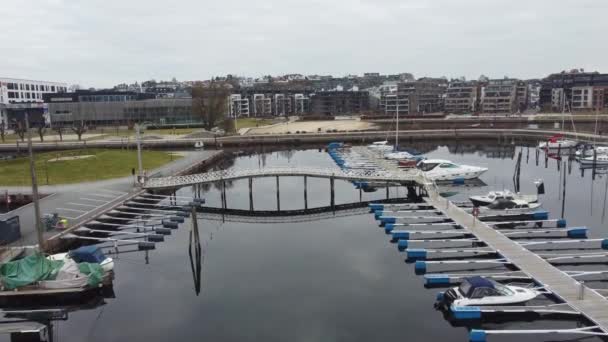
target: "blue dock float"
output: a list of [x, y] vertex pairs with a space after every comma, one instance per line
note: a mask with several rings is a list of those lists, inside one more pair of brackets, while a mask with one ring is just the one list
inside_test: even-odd
[[472, 342], [486, 342], [487, 336], [486, 337], [486, 332], [483, 330], [476, 329], [472, 329], [469, 333], [469, 341]]
[[419, 260], [425, 260], [427, 256], [427, 250], [425, 249], [407, 249], [407, 259], [410, 260], [414, 261]]
[[425, 274], [427, 269], [427, 265], [425, 261], [420, 261], [420, 260], [415, 262], [415, 274], [420, 275], [421, 275]]
[[162, 220], [161, 222], [163, 226], [163, 227], [167, 228], [176, 229], [178, 228], [178, 222], [173, 221], [169, 220]]
[[567, 230], [567, 237], [572, 238], [586, 238], [587, 236], [587, 228], [585, 227], [576, 227]]
[[181, 223], [185, 222], [185, 221], [184, 217], [180, 216], [172, 216], [168, 219], [170, 219], [170, 221]]
[[397, 242], [397, 247], [399, 251], [404, 251], [408, 248], [408, 244], [409, 244], [407, 239], [398, 239]]
[[448, 275], [438, 274], [425, 274], [424, 277], [426, 286], [427, 285], [447, 285], [451, 284], [450, 278]]
[[476, 306], [452, 306], [450, 309], [452, 314], [454, 318], [460, 320], [481, 319], [482, 313], [480, 308]]

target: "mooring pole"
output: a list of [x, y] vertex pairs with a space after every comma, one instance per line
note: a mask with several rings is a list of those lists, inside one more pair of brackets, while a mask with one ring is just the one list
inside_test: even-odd
[[335, 207], [335, 198], [334, 181], [334, 177], [333, 174], [330, 178], [330, 205], [333, 211], [334, 209], [335, 211], [334, 205]]
[[567, 176], [566, 172], [563, 172], [563, 176], [562, 195], [562, 203], [561, 218], [563, 219], [565, 214], [565, 210], [566, 192], [566, 182]]
[[277, 211], [280, 211], [280, 189], [279, 176], [276, 176], [276, 188], [277, 206]]
[[304, 179], [304, 203], [305, 209], [308, 209], [307, 196], [307, 177], [305, 174]]
[[222, 182], [223, 199], [224, 201], [224, 209], [227, 209], [227, 200], [226, 187], [226, 183], [224, 179]]
[[359, 201], [362, 202], [362, 190], [361, 181], [359, 181], [359, 188], [358, 186], [359, 190], [358, 188], [359, 192]]
[[386, 182], [386, 199], [388, 200], [390, 195], [389, 194], [389, 182]]
[[248, 180], [249, 188], [249, 205], [250, 211], [252, 211], [254, 210], [253, 197], [252, 187], [253, 183], [253, 178], [251, 177], [250, 176]]

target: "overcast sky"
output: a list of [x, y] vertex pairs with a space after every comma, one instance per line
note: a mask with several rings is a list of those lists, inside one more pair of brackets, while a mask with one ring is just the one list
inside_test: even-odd
[[229, 73], [256, 77], [267, 74], [276, 75], [289, 73], [342, 75], [369, 72], [391, 73], [412, 72], [416, 77], [437, 76], [477, 78], [481, 73], [493, 78], [507, 75], [520, 78], [542, 77], [552, 72], [575, 67], [608, 72], [608, 47], [606, 43], [608, 0], [598, 0], [261, 0], [27, 0], [5, 1], [0, 8], [0, 76], [67, 82], [96, 87], [112, 86], [118, 83], [157, 79], [198, 80]]

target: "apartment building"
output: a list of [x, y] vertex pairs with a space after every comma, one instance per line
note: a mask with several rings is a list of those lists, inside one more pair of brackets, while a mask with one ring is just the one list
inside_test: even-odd
[[231, 117], [238, 116], [253, 116], [257, 117], [272, 116], [283, 116], [304, 114], [310, 112], [310, 91], [299, 89], [289, 89], [282, 87], [276, 87], [269, 86], [265, 87], [241, 88], [239, 92], [235, 92], [228, 97], [229, 109], [227, 114]]
[[560, 111], [564, 108], [570, 107], [573, 111], [588, 111], [596, 109], [596, 105], [601, 105], [600, 109], [605, 111], [608, 110], [608, 103], [605, 90], [608, 86], [608, 74], [601, 74], [598, 72], [586, 72], [582, 69], [573, 69], [573, 70], [552, 74], [541, 80], [541, 86], [539, 100], [541, 109], [545, 111]]
[[339, 115], [360, 113], [369, 110], [369, 93], [366, 91], [320, 91], [311, 95], [311, 113], [319, 115]]
[[478, 110], [480, 98], [480, 87], [476, 81], [454, 81], [449, 83], [449, 85], [446, 91], [446, 95], [444, 105], [444, 112], [456, 114], [473, 113]]
[[571, 108], [573, 111], [578, 110], [592, 109], [594, 101], [593, 100], [594, 86], [577, 86], [572, 88], [571, 93]]
[[415, 85], [411, 82], [406, 83], [396, 82], [387, 82], [382, 86], [380, 88], [380, 102], [379, 100], [380, 107], [379, 109], [381, 113], [387, 116], [393, 116], [398, 115], [402, 117], [410, 114], [415, 90]]
[[522, 112], [524, 112], [528, 107], [529, 97], [529, 93], [528, 82], [520, 80], [518, 80], [516, 86], [516, 95], [517, 107], [517, 111]]
[[490, 114], [508, 114], [517, 112], [518, 108], [517, 96], [518, 80], [512, 79], [496, 79], [494, 80], [489, 80], [487, 85], [483, 88], [482, 99], [482, 112]]
[[231, 94], [228, 98], [228, 116], [232, 118], [241, 117], [250, 117], [250, 108], [249, 104], [250, 104], [249, 98], [245, 97], [240, 94]]

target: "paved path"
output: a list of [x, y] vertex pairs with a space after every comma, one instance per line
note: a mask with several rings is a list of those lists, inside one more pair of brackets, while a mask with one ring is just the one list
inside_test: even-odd
[[[39, 192], [48, 195], [40, 201], [41, 213], [57, 213], [61, 216], [67, 218], [70, 226], [79, 225], [95, 217], [140, 192], [142, 188], [136, 187], [132, 176], [101, 181], [75, 184], [44, 186], [39, 187]], [[35, 217], [33, 203], [4, 214], [0, 214], [0, 218], [7, 218], [19, 215], [22, 238], [9, 246], [15, 247], [37, 244], [37, 237], [35, 233]], [[150, 172], [150, 176], [167, 176], [179, 172], [203, 161], [215, 155], [218, 151], [194, 151], [187, 153], [184, 157]], [[0, 191], [7, 189], [11, 192], [31, 193], [31, 187], [2, 187]], [[57, 234], [58, 230], [53, 230], [44, 233], [47, 239]]]
[[479, 239], [483, 241], [492, 249], [497, 251], [505, 258], [511, 262], [527, 275], [536, 280], [575, 309], [597, 324], [603, 331], [608, 332], [608, 299], [591, 289], [584, 288], [584, 299], [580, 299], [581, 284], [537, 255], [471, 215], [439, 195], [432, 185], [427, 184], [427, 189], [429, 196], [426, 200], [455, 222], [471, 232]]

